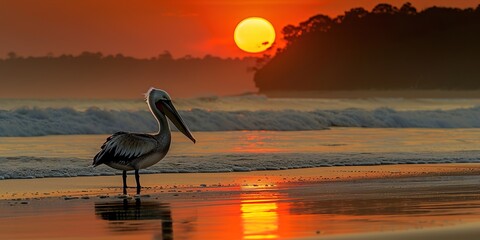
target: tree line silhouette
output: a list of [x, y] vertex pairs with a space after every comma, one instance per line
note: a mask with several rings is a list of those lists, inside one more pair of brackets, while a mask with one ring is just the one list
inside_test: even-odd
[[84, 52], [78, 55], [66, 55], [54, 56], [50, 53], [46, 56], [32, 57], [23, 57], [13, 52], [8, 53], [6, 58], [0, 59], [0, 97], [5, 98], [141, 98], [143, 93], [151, 86], [165, 89], [177, 97], [188, 97], [235, 94], [256, 90], [252, 81], [253, 73], [246, 70], [255, 64], [256, 58], [223, 58], [207, 55], [201, 58], [188, 56], [174, 59], [168, 51], [148, 59], [142, 59], [121, 55], [104, 55], [99, 52]]
[[274, 57], [255, 72], [254, 82], [261, 92], [291, 90], [372, 90], [429, 89], [457, 90], [480, 89], [480, 4], [476, 9], [470, 8], [465, 9], [436, 7], [432, 7], [419, 11], [408, 2], [399, 8], [388, 4], [379, 4], [370, 11], [360, 8], [354, 8], [335, 18], [320, 14], [312, 17], [298, 25], [289, 25], [283, 28], [283, 37], [287, 44], [283, 49], [278, 49]]

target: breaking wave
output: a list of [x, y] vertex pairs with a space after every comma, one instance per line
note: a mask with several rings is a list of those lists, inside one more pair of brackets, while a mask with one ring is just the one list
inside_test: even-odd
[[[301, 111], [291, 110], [269, 111], [264, 110], [254, 111], [211, 111], [203, 109], [194, 109], [180, 112], [191, 131], [222, 131], [255, 130], [293, 131], [306, 130], [320, 130], [332, 127], [358, 127], [381, 128], [480, 128], [480, 107], [469, 108], [449, 110], [432, 110], [400, 111], [388, 108], [380, 108], [373, 110], [356, 109]], [[146, 111], [108, 110], [92, 107], [82, 111], [69, 108], [21, 108], [9, 110], [0, 110], [0, 136], [33, 136], [79, 134], [107, 134], [119, 131], [146, 132], [153, 132], [157, 130], [157, 125], [151, 113]]]
[[[384, 165], [409, 164], [468, 163], [480, 163], [479, 151], [462, 151], [460, 152], [402, 152], [361, 154], [353, 152], [335, 153], [291, 153], [257, 154], [237, 154], [202, 156], [170, 156], [148, 169], [140, 170], [141, 174], [170, 173], [198, 173], [221, 172], [243, 172], [269, 170], [277, 170], [320, 167], [347, 166], [361, 166]], [[66, 158], [54, 158], [21, 156], [19, 157], [0, 157], [0, 180], [7, 179], [25, 179], [55, 177], [100, 176], [118, 175], [122, 172], [103, 165], [95, 168], [91, 167], [91, 159], [84, 159], [72, 157]]]

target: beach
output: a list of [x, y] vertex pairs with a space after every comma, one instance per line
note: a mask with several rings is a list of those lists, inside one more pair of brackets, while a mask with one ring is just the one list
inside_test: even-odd
[[135, 197], [135, 179], [131, 172], [128, 176], [128, 195], [121, 195], [122, 172], [103, 165], [92, 167], [92, 159], [110, 134], [116, 131], [153, 132], [157, 126], [142, 101], [58, 101], [3, 101], [0, 118], [4, 119], [0, 127], [0, 239], [345, 239], [426, 239], [454, 235], [462, 239], [476, 239], [465, 234], [480, 234], [476, 229], [480, 219], [480, 162], [478, 118], [480, 112], [479, 99], [273, 99], [259, 96], [182, 99], [175, 103], [188, 125], [197, 128], [193, 133], [198, 142], [194, 143], [177, 131], [173, 131], [171, 149], [163, 160], [149, 168], [140, 170], [142, 194]]
[[[480, 164], [475, 163], [459, 164], [441, 164], [325, 167], [284, 170], [224, 173], [142, 174], [142, 196], [134, 196], [134, 188], [128, 188], [129, 196], [121, 195], [121, 176], [101, 176], [68, 178], [14, 179], [0, 181], [0, 238], [6, 239], [227, 239], [380, 239], [406, 236], [410, 239], [424, 239], [437, 236], [460, 233], [463, 239], [473, 239], [480, 231], [476, 227], [480, 221]], [[134, 186], [134, 179], [129, 175], [129, 186]]]

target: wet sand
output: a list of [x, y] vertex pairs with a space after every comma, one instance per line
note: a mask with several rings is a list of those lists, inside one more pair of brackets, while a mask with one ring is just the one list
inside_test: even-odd
[[[130, 196], [119, 195], [122, 176], [33, 179], [25, 180], [0, 180], [0, 235], [0, 239], [252, 239], [283, 239], [287, 238], [328, 239], [434, 239], [438, 236], [462, 236], [458, 239], [473, 239], [480, 234], [479, 226], [480, 220], [480, 164], [439, 164], [435, 165], [401, 165], [350, 167], [339, 167], [250, 172], [190, 174], [160, 174], [142, 175], [143, 197], [133, 198], [134, 188], [129, 188]], [[133, 176], [129, 176], [129, 185], [134, 186]]]

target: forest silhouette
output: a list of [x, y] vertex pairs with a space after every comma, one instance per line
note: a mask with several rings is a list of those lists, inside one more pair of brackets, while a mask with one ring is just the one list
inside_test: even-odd
[[0, 60], [0, 97], [7, 98], [143, 98], [143, 93], [151, 87], [163, 88], [176, 97], [191, 97], [238, 94], [256, 90], [252, 81], [253, 72], [247, 70], [256, 63], [256, 58], [221, 58], [209, 55], [200, 58], [188, 56], [180, 58], [173, 58], [169, 52], [165, 52], [149, 59], [140, 59], [122, 55], [104, 55], [98, 52], [84, 52], [78, 55], [70, 55], [30, 57], [19, 56], [13, 52], [9, 52], [6, 58]]
[[467, 90], [480, 88], [480, 5], [475, 9], [471, 8], [465, 9], [433, 7], [419, 11], [408, 2], [399, 8], [388, 4], [379, 4], [370, 11], [360, 8], [354, 8], [335, 18], [324, 15], [316, 15], [297, 25], [289, 25], [283, 28], [283, 37], [287, 44], [283, 49], [279, 49], [269, 62], [255, 72], [254, 81], [260, 92], [277, 91], [304, 91], [347, 90], [395, 90], [416, 89]]

